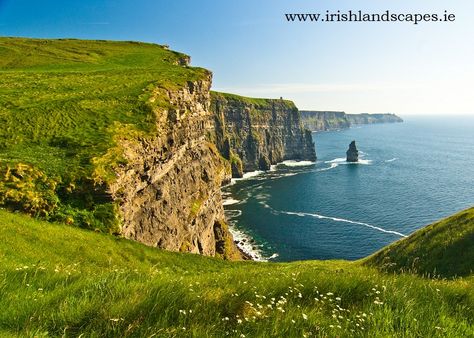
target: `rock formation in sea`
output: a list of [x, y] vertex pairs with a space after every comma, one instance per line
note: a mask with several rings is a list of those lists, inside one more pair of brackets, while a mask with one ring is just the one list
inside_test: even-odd
[[346, 153], [346, 161], [349, 162], [358, 162], [358, 159], [359, 153], [356, 146], [356, 142], [354, 141], [352, 141], [349, 146], [349, 148]]

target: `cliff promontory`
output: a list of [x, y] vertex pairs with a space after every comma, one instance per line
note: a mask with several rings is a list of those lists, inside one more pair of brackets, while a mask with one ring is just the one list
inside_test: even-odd
[[0, 67], [2, 74], [0, 109], [0, 206], [46, 219], [92, 230], [112, 233], [163, 249], [236, 259], [241, 256], [226, 225], [220, 189], [223, 181], [230, 176], [230, 166], [205, 135], [215, 122], [210, 109], [211, 72], [189, 66], [189, 57], [158, 45], [132, 42], [21, 39], [1, 38], [2, 55]]
[[166, 46], [133, 42], [0, 38], [0, 70], [2, 74], [0, 108], [0, 207], [22, 212], [48, 220], [97, 231], [115, 234], [163, 249], [236, 259], [241, 257], [226, 223], [220, 189], [223, 183], [245, 171], [269, 169], [271, 164], [288, 159], [315, 160], [316, 156], [310, 132], [302, 128], [299, 112], [292, 102], [281, 100], [250, 99], [228, 94], [211, 94], [211, 73], [204, 69], [189, 66], [189, 56], [169, 50]]
[[243, 172], [259, 170], [269, 170], [271, 165], [289, 159], [316, 161], [315, 147], [310, 131], [303, 128], [299, 112], [293, 102], [280, 99], [260, 99], [248, 98], [235, 95], [213, 92], [211, 96], [211, 109], [214, 113], [215, 123], [215, 141], [223, 156], [231, 161], [233, 177], [241, 177]]
[[342, 129], [349, 128], [351, 124], [345, 112], [329, 111], [300, 111], [303, 124], [305, 128], [314, 131], [322, 131]]

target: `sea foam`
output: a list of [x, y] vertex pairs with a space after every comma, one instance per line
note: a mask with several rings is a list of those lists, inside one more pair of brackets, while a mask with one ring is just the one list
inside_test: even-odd
[[326, 219], [331, 220], [337, 222], [341, 222], [353, 224], [360, 225], [382, 232], [390, 234], [393, 234], [402, 237], [407, 237], [407, 236], [399, 232], [394, 231], [381, 228], [381, 227], [376, 226], [365, 223], [341, 218], [331, 217], [313, 213], [295, 212], [281, 211], [277, 211], [277, 212], [290, 215], [295, 215], [301, 217], [312, 217], [320, 219]]

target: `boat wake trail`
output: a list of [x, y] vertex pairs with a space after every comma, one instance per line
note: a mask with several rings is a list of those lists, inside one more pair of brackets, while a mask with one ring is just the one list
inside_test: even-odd
[[315, 214], [299, 212], [277, 211], [275, 209], [275, 212], [289, 215], [293, 215], [301, 217], [311, 217], [321, 219], [326, 219], [331, 220], [337, 222], [341, 222], [353, 224], [360, 225], [377, 230], [378, 231], [390, 234], [393, 234], [402, 237], [407, 237], [407, 235], [402, 234], [402, 233], [390, 230], [388, 230], [372, 225], [366, 223], [349, 220], [345, 219], [326, 216], [318, 214]]

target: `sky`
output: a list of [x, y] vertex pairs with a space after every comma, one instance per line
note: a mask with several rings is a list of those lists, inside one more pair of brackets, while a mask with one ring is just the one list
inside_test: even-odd
[[[418, 114], [474, 114], [474, 0], [358, 0], [303, 0], [133, 0], [68, 0], [0, 0], [0, 35], [45, 38], [59, 38], [68, 37], [90, 39], [134, 40], [167, 44], [173, 49], [192, 55], [192, 65], [209, 69], [214, 73], [213, 89], [249, 96], [292, 99], [300, 109], [317, 110], [338, 110], [354, 113], [394, 112], [401, 115]], [[427, 22], [416, 25], [409, 23], [287, 23], [285, 13], [326, 13], [326, 9], [332, 12], [352, 10], [373, 13], [382, 13], [387, 10], [398, 13], [442, 13], [446, 10], [456, 15], [456, 22]]]

